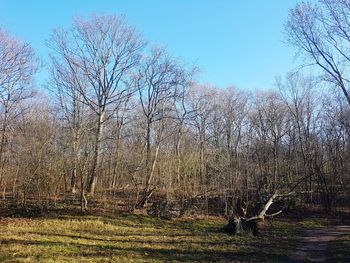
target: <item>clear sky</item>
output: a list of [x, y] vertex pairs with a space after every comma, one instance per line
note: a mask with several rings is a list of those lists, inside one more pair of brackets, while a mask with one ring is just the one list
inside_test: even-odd
[[232, 85], [245, 89], [268, 89], [273, 88], [275, 76], [284, 74], [295, 67], [294, 58], [294, 50], [284, 43], [283, 26], [288, 16], [288, 10], [296, 4], [297, 0], [148, 0], [24, 0], [0, 0], [0, 26], [6, 29], [11, 33], [31, 43], [44, 60], [47, 56], [48, 51], [45, 45], [45, 40], [49, 38], [52, 29], [59, 26], [70, 26], [73, 16], [78, 15], [86, 16], [93, 13], [110, 13], [125, 14], [129, 22], [138, 28], [149, 42], [166, 46], [171, 53], [182, 58], [189, 63], [195, 63], [203, 70], [198, 79], [202, 82], [224, 87]]

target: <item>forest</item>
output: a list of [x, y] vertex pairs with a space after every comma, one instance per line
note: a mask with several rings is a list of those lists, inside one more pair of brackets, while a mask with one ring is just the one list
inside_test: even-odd
[[[0, 261], [8, 262], [57, 262], [67, 262], [75, 255], [76, 262], [126, 262], [131, 258], [143, 262], [229, 262], [282, 262], [288, 258], [277, 253], [259, 250], [259, 244], [293, 253], [292, 240], [275, 240], [275, 244], [266, 244], [284, 232], [290, 238], [303, 229], [332, 224], [333, 217], [342, 220], [349, 220], [350, 181], [350, 0], [321, 0], [316, 3], [301, 2], [289, 11], [284, 28], [285, 41], [296, 54], [301, 66], [284, 76], [276, 77], [276, 83], [270, 90], [250, 91], [232, 86], [225, 88], [199, 82], [197, 78], [201, 68], [146, 40], [139, 29], [130, 24], [125, 16], [114, 14], [94, 15], [74, 18], [70, 26], [53, 29], [45, 42], [50, 51], [46, 64], [30, 44], [13, 35], [5, 28], [0, 28], [0, 228], [2, 234], [14, 232], [20, 235], [5, 241], [1, 236]], [[39, 258], [43, 250], [27, 252], [20, 257], [13, 256], [25, 246], [41, 247], [33, 235], [19, 242], [22, 228], [56, 229], [55, 234], [63, 232], [67, 239], [77, 229], [89, 231], [95, 227], [98, 237], [123, 233], [137, 236], [140, 225], [141, 237], [154, 228], [164, 232], [164, 238], [172, 231], [196, 233], [202, 231], [219, 241], [251, 245], [251, 254], [227, 250], [215, 253], [210, 246], [201, 252], [193, 245], [188, 253], [180, 249], [153, 251], [150, 246], [138, 252], [135, 247], [122, 250], [107, 244], [85, 255], [80, 251], [93, 249], [89, 244], [77, 246], [78, 252], [56, 250], [51, 258]], [[262, 233], [264, 241], [248, 234], [237, 237], [219, 232], [216, 219], [233, 233], [247, 232]], [[348, 237], [339, 247], [334, 241], [334, 250], [342, 255], [336, 262], [346, 262], [350, 254], [344, 254], [350, 244]], [[44, 70], [48, 73], [44, 86], [37, 86], [36, 76]], [[66, 242], [62, 241], [48, 241], [44, 248]], [[277, 222], [272, 225], [259, 224], [267, 218]], [[70, 220], [70, 226], [64, 226], [61, 220]], [[280, 249], [276, 244], [284, 242], [286, 247]], [[265, 237], [272, 232], [274, 237]], [[204, 249], [204, 242], [198, 249]]]

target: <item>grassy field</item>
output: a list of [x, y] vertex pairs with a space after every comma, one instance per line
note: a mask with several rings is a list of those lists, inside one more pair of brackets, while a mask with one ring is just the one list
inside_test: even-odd
[[222, 232], [222, 227], [226, 224], [225, 220], [217, 218], [201, 219], [180, 219], [169, 221], [138, 215], [130, 215], [123, 217], [114, 218], [83, 216], [65, 216], [57, 218], [19, 219], [6, 218], [0, 219], [0, 262], [119, 262], [238, 262], [284, 262], [295, 250], [299, 233], [302, 229], [320, 226], [312, 221], [305, 221], [297, 223], [285, 220], [279, 220], [272, 223], [265, 223], [259, 237], [247, 236], [230, 236]]

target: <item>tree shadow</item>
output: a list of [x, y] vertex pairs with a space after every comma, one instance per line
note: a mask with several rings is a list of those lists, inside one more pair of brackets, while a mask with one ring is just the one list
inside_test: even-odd
[[[154, 233], [147, 233], [137, 234], [133, 235], [129, 233], [123, 233], [112, 235], [114, 237], [106, 239], [106, 237], [102, 238], [98, 237], [92, 237], [83, 235], [63, 234], [54, 233], [38, 232], [26, 232], [24, 233], [54, 238], [58, 237], [69, 238], [76, 240], [80, 240], [82, 239], [92, 241], [98, 241], [110, 243], [128, 243], [151, 244], [170, 245], [177, 244], [185, 246], [189, 244], [193, 245], [212, 246], [228, 245], [233, 243], [232, 240], [221, 240], [220, 242], [214, 241], [207, 241], [199, 240], [195, 241], [190, 238], [201, 237], [196, 235], [186, 234], [166, 235], [167, 238], [175, 238], [173, 237], [180, 238], [189, 238], [192, 240], [171, 240], [165, 241], [167, 240], [155, 241], [148, 238], [155, 237], [159, 237], [160, 235], [165, 236], [161, 233], [158, 234]], [[132, 239], [117, 239], [121, 237], [125, 238], [127, 237]], [[132, 238], [137, 237], [137, 240]], [[139, 239], [142, 238], [147, 238], [145, 239]]]
[[[79, 249], [78, 255], [93, 260], [99, 258], [110, 258], [118, 256], [123, 256], [127, 255], [132, 259], [132, 255], [140, 257], [147, 261], [158, 260], [166, 262], [170, 261], [183, 262], [228, 262], [237, 261], [260, 262], [265, 262], [278, 261], [282, 258], [280, 254], [271, 253], [271, 251], [262, 250], [242, 251], [237, 252], [231, 251], [225, 251], [217, 249], [208, 249], [202, 248], [194, 250], [190, 249], [170, 248], [161, 248], [157, 247], [153, 248], [147, 247], [124, 247], [116, 245], [110, 245], [83, 244], [71, 242], [51, 241], [26, 240], [11, 239], [6, 239], [1, 241], [1, 245], [29, 245], [50, 247], [55, 246], [74, 246]], [[77, 253], [71, 253], [65, 256], [77, 257]], [[16, 254], [12, 259], [12, 260], [16, 260]], [[1, 255], [2, 257], [6, 257], [6, 255]], [[21, 256], [18, 254], [17, 259]]]

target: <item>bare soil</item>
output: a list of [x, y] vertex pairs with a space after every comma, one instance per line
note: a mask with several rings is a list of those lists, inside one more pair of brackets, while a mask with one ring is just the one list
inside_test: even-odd
[[306, 262], [331, 262], [331, 258], [328, 250], [330, 242], [339, 238], [343, 236], [350, 236], [350, 225], [337, 225], [339, 226], [334, 226], [323, 229], [313, 230], [306, 230], [300, 242], [300, 244], [297, 250], [293, 256], [289, 261], [289, 263]]

